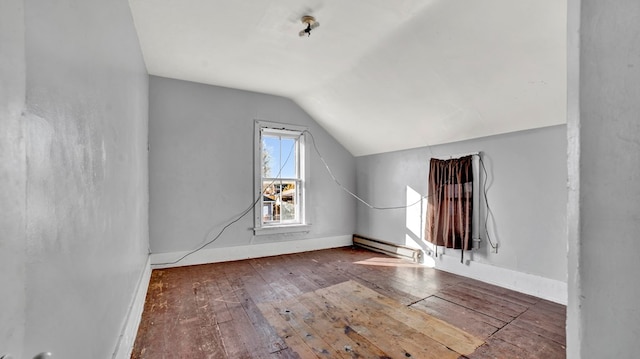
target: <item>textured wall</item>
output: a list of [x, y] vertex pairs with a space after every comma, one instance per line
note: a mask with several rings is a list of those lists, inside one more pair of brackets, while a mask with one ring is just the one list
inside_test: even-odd
[[[108, 358], [113, 353], [147, 257], [148, 235], [148, 177], [147, 165], [148, 81], [127, 1], [78, 1], [66, 0], [51, 2], [26, 0], [2, 2], [2, 91], [0, 98], [2, 105], [2, 201], [3, 217], [0, 279], [15, 300], [3, 305], [0, 323], [0, 350], [7, 348], [18, 357], [29, 357], [46, 350], [61, 358]], [[6, 247], [10, 251], [10, 270], [4, 271]], [[11, 47], [6, 54], [4, 46]]]
[[[353, 190], [355, 183], [355, 159], [293, 102], [285, 98], [151, 76], [150, 81], [150, 238], [152, 253], [186, 251], [196, 248], [244, 210], [255, 200], [253, 179], [254, 119], [308, 126], [325, 158], [338, 178]], [[355, 202], [337, 187], [312, 149], [309, 140], [310, 160], [310, 176], [307, 189], [307, 204], [308, 218], [312, 225], [309, 234], [265, 235], [253, 236], [253, 218], [251, 213], [229, 228], [210, 248], [227, 247], [296, 239], [317, 238], [352, 234], [355, 226]]]
[[[490, 251], [486, 239], [479, 250], [472, 252], [474, 261], [560, 281], [566, 281], [567, 266], [566, 257], [566, 126], [555, 126], [545, 128], [482, 138], [461, 142], [357, 158], [358, 194], [376, 206], [387, 207], [413, 203], [428, 192], [427, 183], [430, 157], [445, 158], [449, 156], [481, 151], [488, 174], [488, 201], [493, 215], [489, 217], [488, 226], [491, 237], [499, 242], [499, 250], [497, 254]], [[358, 232], [365, 235], [402, 244], [426, 246], [422, 243], [426, 206], [420, 213], [420, 204], [403, 210], [379, 211], [360, 205], [358, 209]]]
[[594, 0], [570, 1], [570, 65], [573, 69], [570, 73], [570, 107], [572, 111], [568, 121], [570, 151], [569, 174], [571, 189], [569, 207], [569, 257], [570, 261], [569, 278], [570, 294], [567, 327], [567, 358], [634, 358], [640, 350], [640, 310], [638, 304], [640, 289], [637, 273], [640, 269], [638, 239], [640, 231], [640, 42], [640, 2], [633, 0], [625, 0], [607, 4]]
[[7, 0], [0, 2], [0, 214], [0, 281], [2, 288], [0, 295], [0, 356], [4, 353], [10, 353], [22, 358], [22, 343], [24, 338], [26, 301], [26, 235], [25, 231], [26, 219], [25, 195], [26, 181], [26, 168], [25, 143], [20, 111], [24, 109], [25, 89], [24, 27], [24, 17], [22, 0]]

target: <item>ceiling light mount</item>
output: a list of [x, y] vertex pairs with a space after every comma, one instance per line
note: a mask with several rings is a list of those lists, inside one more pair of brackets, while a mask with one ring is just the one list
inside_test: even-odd
[[312, 30], [316, 28], [320, 25], [313, 16], [307, 15], [303, 16], [302, 15], [301, 21], [302, 23], [307, 25], [306, 28], [299, 32], [299, 36], [301, 37], [306, 36], [304, 35], [310, 36]]

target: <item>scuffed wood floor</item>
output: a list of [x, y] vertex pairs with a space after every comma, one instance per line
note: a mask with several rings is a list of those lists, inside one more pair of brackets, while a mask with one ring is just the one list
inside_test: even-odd
[[[554, 303], [466, 278], [424, 267], [361, 249], [347, 247], [343, 248], [231, 262], [157, 270], [153, 271], [143, 315], [131, 358], [431, 358], [449, 357], [474, 358], [565, 358], [565, 307]], [[434, 334], [437, 344], [432, 355], [425, 351]], [[457, 339], [449, 343], [444, 332]]]
[[483, 341], [459, 329], [424, 312], [402, 304], [350, 280], [345, 282], [304, 294], [291, 299], [258, 305], [262, 313], [275, 328], [288, 345], [302, 357], [361, 358], [413, 358], [456, 359], [465, 354], [472, 354]]

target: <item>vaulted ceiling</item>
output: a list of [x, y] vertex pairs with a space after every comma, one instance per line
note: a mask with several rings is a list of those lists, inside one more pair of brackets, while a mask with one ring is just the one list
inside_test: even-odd
[[[129, 0], [149, 74], [284, 96], [294, 100], [353, 154], [357, 156], [431, 145], [557, 124], [566, 123], [566, 0], [276, 0]], [[297, 36], [304, 26], [299, 19], [304, 15], [313, 15], [321, 25], [307, 37]]]

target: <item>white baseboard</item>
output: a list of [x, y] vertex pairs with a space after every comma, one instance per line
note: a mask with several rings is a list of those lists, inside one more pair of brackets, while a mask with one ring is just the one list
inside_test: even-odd
[[[172, 262], [185, 255], [187, 251], [152, 254], [150, 258], [152, 268], [166, 268], [247, 259], [325, 249], [348, 246], [353, 244], [352, 235], [266, 243], [231, 247], [204, 249], [189, 256], [178, 263], [172, 264], [161, 264]], [[440, 255], [435, 261], [435, 268], [534, 296], [565, 305], [567, 304], [567, 284], [564, 282], [495, 266], [475, 261], [471, 261], [466, 264], [461, 264], [458, 257], [447, 255]]]
[[516, 271], [475, 261], [469, 261], [464, 263], [460, 263], [460, 258], [456, 256], [446, 255], [439, 255], [438, 258], [434, 258], [436, 269], [445, 271], [509, 289], [561, 304], [566, 305], [568, 296], [567, 283], [560, 281], [539, 276]]
[[143, 312], [146, 296], [151, 275], [151, 258], [150, 255], [147, 259], [145, 266], [138, 283], [136, 291], [129, 309], [125, 323], [114, 352], [112, 359], [128, 359], [130, 358]]
[[265, 243], [249, 245], [219, 248], [204, 249], [194, 253], [177, 263], [173, 264], [162, 264], [165, 263], [171, 263], [189, 252], [175, 252], [151, 254], [151, 264], [154, 268], [165, 268], [221, 262], [270, 256], [325, 249], [348, 246], [353, 245], [352, 235], [339, 236], [307, 239]]

